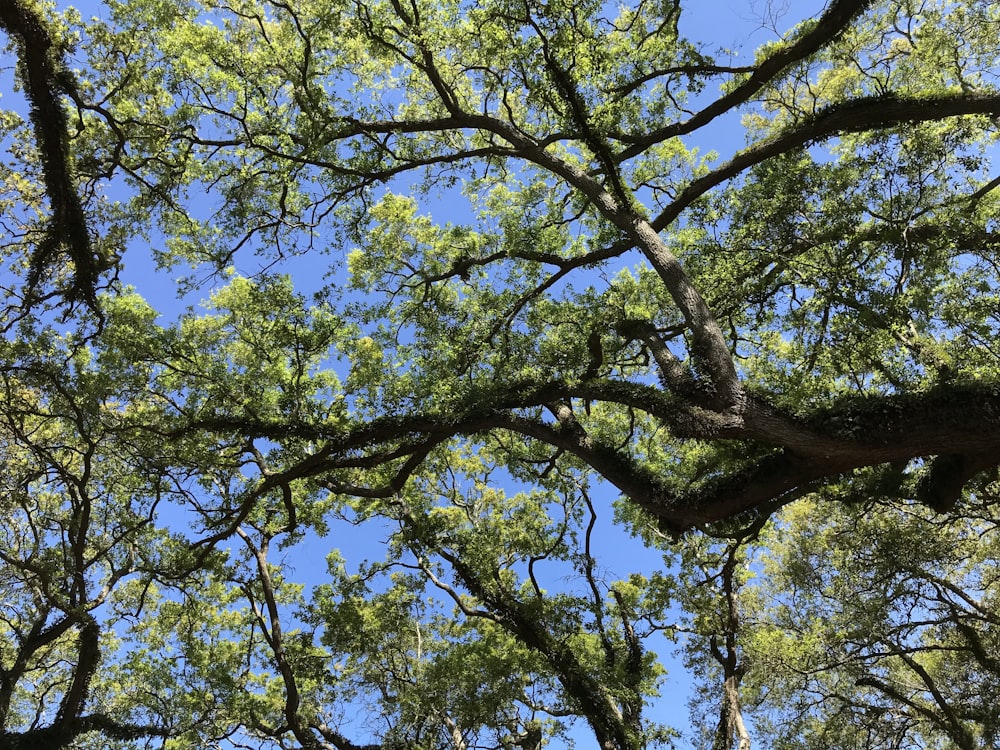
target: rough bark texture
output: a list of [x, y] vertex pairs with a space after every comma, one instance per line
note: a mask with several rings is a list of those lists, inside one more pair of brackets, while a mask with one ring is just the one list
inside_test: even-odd
[[75, 84], [62, 59], [62, 52], [34, 5], [24, 0], [9, 0], [0, 5], [0, 25], [15, 42], [18, 54], [18, 68], [30, 106], [30, 114], [43, 169], [45, 188], [50, 210], [49, 227], [45, 237], [37, 243], [31, 256], [27, 298], [31, 302], [44, 278], [68, 258], [73, 267], [73, 282], [63, 293], [69, 301], [85, 303], [95, 310], [98, 279], [102, 267], [93, 250], [87, 221], [76, 186], [67, 114], [60, 100], [62, 92], [74, 90]]

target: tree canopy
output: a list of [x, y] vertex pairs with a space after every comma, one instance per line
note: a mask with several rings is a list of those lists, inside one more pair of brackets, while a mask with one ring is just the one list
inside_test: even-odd
[[[110, 0], [78, 9], [14, 0], [0, 4], [15, 104], [0, 113], [0, 244], [2, 251], [0, 478], [0, 748], [514, 749], [584, 745], [602, 748], [991, 748], [1000, 740], [1000, 350], [1000, 177], [994, 164], [1000, 119], [1000, 4], [986, 0], [834, 0], [793, 17], [767, 11], [758, 50], [725, 49], [686, 33], [689, 2], [557, 0]], [[680, 697], [664, 675], [682, 660], [695, 686]], [[691, 725], [673, 726], [662, 706], [690, 698]], [[656, 554], [656, 566], [622, 563], [627, 550]], [[346, 550], [355, 539], [374, 540], [359, 558]]]

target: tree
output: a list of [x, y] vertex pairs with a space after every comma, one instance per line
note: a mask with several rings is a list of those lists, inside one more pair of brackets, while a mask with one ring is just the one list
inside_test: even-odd
[[[681, 2], [490, 1], [108, 2], [94, 20], [16, 0], [0, 9], [30, 113], [4, 112], [4, 409], [6, 539], [0, 673], [0, 746], [501, 747], [537, 747], [585, 723], [602, 749], [670, 744], [675, 733], [648, 714], [662, 670], [654, 637], [677, 638], [703, 688], [694, 708], [718, 717], [697, 745], [746, 748], [754, 730], [778, 746], [985, 747], [996, 738], [995, 491], [1000, 452], [996, 263], [997, 5], [983, 1], [835, 0], [741, 62], [684, 37]], [[326, 582], [307, 592], [281, 557], [303, 541], [349, 526], [384, 528], [384, 558], [356, 566], [332, 552]], [[153, 254], [161, 267], [190, 267], [182, 292], [210, 277], [217, 286], [207, 307], [166, 321], [119, 277], [135, 254]], [[663, 570], [616, 577], [601, 568], [602, 484], [619, 492], [618, 522], [667, 556]], [[711, 124], [741, 116], [747, 143], [726, 159], [695, 148]], [[331, 275], [308, 303], [286, 272], [326, 254]]]

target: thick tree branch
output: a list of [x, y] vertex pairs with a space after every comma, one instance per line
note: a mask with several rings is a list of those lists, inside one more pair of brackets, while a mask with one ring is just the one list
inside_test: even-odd
[[81, 713], [87, 697], [90, 681], [100, 662], [100, 650], [99, 645], [100, 627], [91, 614], [87, 613], [77, 617], [80, 627], [76, 663], [71, 682], [64, 696], [57, 715], [55, 724], [71, 722]]
[[[194, 422], [183, 430], [226, 431], [272, 438], [295, 436], [325, 441], [318, 453], [264, 482], [277, 483], [322, 476], [350, 467], [373, 467], [405, 459], [390, 487], [377, 490], [351, 486], [332, 478], [324, 480], [330, 490], [382, 497], [410, 477], [431, 449], [454, 435], [470, 436], [497, 430], [512, 431], [567, 451], [577, 456], [661, 522], [664, 528], [676, 532], [728, 518], [758, 508], [772, 508], [855, 469], [937, 455], [967, 456], [963, 472], [948, 474], [950, 498], [974, 475], [996, 464], [1000, 437], [1000, 388], [990, 385], [947, 386], [931, 393], [853, 399], [796, 418], [772, 407], [758, 397], [750, 398], [743, 420], [721, 420], [716, 413], [665, 396], [649, 386], [598, 380], [572, 385], [558, 382], [469, 397], [474, 407], [439, 416], [417, 415], [376, 419], [345, 432], [330, 432], [300, 424], [255, 424], [234, 417]], [[554, 425], [520, 414], [521, 410], [558, 402], [568, 398], [611, 402], [644, 411], [668, 424], [678, 436], [708, 440], [745, 440], [771, 451], [738, 471], [712, 479], [679, 492], [668, 490], [655, 475], [626, 453], [589, 437], [566, 403], [556, 409], [559, 418]], [[269, 489], [262, 484], [254, 498]]]
[[872, 0], [835, 0], [807, 32], [791, 43], [783, 46], [775, 53], [761, 62], [747, 79], [724, 96], [684, 122], [676, 123], [640, 136], [618, 136], [620, 140], [628, 140], [632, 145], [618, 154], [619, 161], [634, 158], [655, 144], [674, 137], [691, 133], [709, 123], [717, 117], [746, 102], [789, 66], [810, 56], [834, 40], [863, 12], [872, 4]]
[[901, 124], [942, 120], [949, 117], [983, 114], [1000, 114], [1000, 93], [990, 92], [952, 94], [929, 97], [903, 98], [893, 95], [861, 98], [833, 105], [821, 110], [786, 130], [757, 143], [738, 153], [729, 161], [689, 184], [664, 211], [651, 222], [654, 229], [659, 231], [665, 228], [696, 200], [713, 188], [757, 164], [817, 141], [841, 134], [874, 131]]
[[69, 746], [81, 736], [93, 732], [98, 732], [109, 739], [127, 742], [154, 737], [161, 738], [173, 736], [174, 730], [164, 727], [149, 725], [121, 723], [103, 714], [87, 714], [57, 725], [20, 732], [0, 732], [0, 750], [60, 750]]
[[[332, 478], [324, 480], [330, 489], [381, 497], [402, 485], [432, 448], [453, 436], [471, 436], [497, 430], [511, 431], [568, 451], [588, 464], [670, 530], [679, 531], [728, 518], [759, 507], [770, 508], [799, 496], [805, 490], [838, 478], [854, 469], [939, 455], [964, 456], [963, 471], [947, 474], [949, 497], [954, 497], [971, 477], [996, 464], [1000, 445], [1000, 385], [948, 385], [928, 393], [844, 399], [839, 403], [795, 417], [774, 408], [758, 396], [749, 399], [743, 419], [733, 421], [644, 385], [595, 379], [574, 385], [558, 381], [540, 385], [528, 383], [495, 392], [469, 395], [470, 407], [441, 415], [414, 415], [379, 418], [344, 431], [291, 422], [256, 423], [237, 416], [195, 421], [173, 434], [210, 430], [277, 439], [293, 436], [323, 441], [322, 449], [284, 472], [266, 478], [252, 497], [258, 497], [280, 484], [324, 475], [346, 468], [380, 466], [403, 460], [394, 480], [384, 489], [356, 488]], [[684, 438], [749, 441], [770, 452], [738, 471], [714, 478], [680, 492], [668, 491], [658, 478], [628, 454], [590, 437], [565, 403], [556, 410], [561, 418], [553, 425], [520, 413], [570, 398], [608, 402], [647, 412], [669, 426], [676, 436]], [[223, 539], [233, 531], [219, 532]]]
[[532, 610], [502, 588], [483, 581], [473, 568], [458, 556], [439, 549], [438, 553], [448, 562], [466, 589], [494, 614], [497, 622], [527, 646], [545, 658], [568, 694], [575, 702], [588, 721], [602, 750], [635, 750], [639, 737], [633, 736], [608, 690], [579, 660], [566, 641], [555, 636]]
[[0, 4], [0, 25], [17, 43], [20, 73], [30, 108], [30, 114], [42, 167], [46, 194], [50, 204], [50, 225], [45, 237], [33, 250], [28, 277], [29, 301], [45, 274], [58, 266], [58, 254], [63, 247], [73, 264], [74, 281], [65, 296], [71, 302], [81, 301], [95, 310], [98, 278], [103, 268], [92, 247], [86, 217], [76, 188], [68, 128], [68, 117], [59, 99], [59, 92], [75, 90], [75, 84], [62, 59], [62, 53], [34, 4], [28, 0], [7, 0]]

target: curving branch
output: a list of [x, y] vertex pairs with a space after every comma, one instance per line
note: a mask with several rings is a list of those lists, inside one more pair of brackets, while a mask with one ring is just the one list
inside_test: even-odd
[[[582, 663], [565, 640], [554, 635], [540, 619], [532, 606], [516, 598], [511, 592], [483, 580], [469, 564], [456, 555], [444, 550], [436, 551], [449, 564], [464, 587], [492, 613], [497, 623], [546, 660], [566, 692], [581, 708], [602, 750], [622, 750], [637, 747], [637, 740], [610, 690]], [[413, 518], [408, 518], [407, 523], [414, 523]]]
[[[295, 437], [321, 442], [320, 450], [282, 472], [265, 477], [248, 498], [255, 498], [291, 482], [317, 477], [328, 490], [366, 497], [389, 497], [400, 489], [433, 449], [455, 436], [473, 437], [495, 431], [512, 432], [558, 448], [582, 460], [658, 521], [663, 530], [676, 533], [750, 512], [773, 509], [856, 469], [943, 455], [947, 470], [931, 471], [923, 497], [936, 499], [932, 507], [945, 507], [974, 476], [1000, 463], [1000, 384], [945, 385], [927, 393], [845, 398], [835, 404], [794, 416], [772, 406], [760, 395], [750, 396], [742, 419], [730, 419], [647, 385], [597, 379], [579, 383], [557, 381], [541, 384], [522, 383], [502, 390], [477, 392], [446, 414], [416, 414], [377, 418], [344, 431], [296, 422], [255, 422], [239, 416], [194, 420], [171, 435], [205, 431], [275, 439]], [[570, 406], [572, 400], [611, 403], [647, 413], [682, 439], [744, 441], [754, 446], [743, 468], [682, 489], [669, 487], [638, 458], [589, 434]], [[335, 477], [340, 470], [395, 465], [395, 473], [385, 486], [372, 488], [346, 483]], [[540, 408], [550, 408], [556, 419], [550, 423], [535, 415]], [[234, 533], [233, 524], [211, 538], [213, 543]], [[234, 524], [243, 520], [251, 499], [235, 517]]]
[[965, 115], [1000, 115], [1000, 92], [978, 93], [963, 93], [930, 97], [898, 97], [894, 95], [865, 97], [833, 105], [820, 110], [787, 129], [761, 141], [738, 153], [726, 163], [690, 183], [663, 212], [650, 223], [658, 231], [664, 229], [695, 201], [713, 188], [764, 161], [824, 139], [842, 134], [875, 131], [901, 124], [934, 121]]
[[39, 748], [58, 750], [69, 747], [80, 737], [89, 733], [98, 732], [108, 739], [129, 742], [146, 738], [166, 738], [175, 734], [173, 729], [151, 725], [123, 723], [112, 719], [104, 714], [87, 714], [50, 727], [43, 727], [22, 732], [0, 732], [0, 750], [35, 750]]
[[27, 281], [28, 300], [30, 304], [45, 274], [57, 266], [60, 254], [64, 252], [73, 265], [73, 282], [64, 295], [69, 302], [81, 302], [93, 309], [97, 308], [96, 296], [99, 277], [104, 268], [92, 246], [87, 221], [76, 186], [66, 111], [59, 100], [60, 93], [70, 92], [78, 99], [75, 82], [62, 59], [62, 52], [33, 3], [28, 0], [8, 0], [0, 4], [0, 25], [15, 42], [18, 52], [19, 70], [30, 107], [30, 116], [41, 163], [51, 215], [47, 232], [32, 253]]
[[872, 4], [874, 0], [835, 0], [820, 17], [811, 28], [791, 43], [780, 47], [778, 51], [763, 60], [743, 82], [686, 121], [675, 123], [639, 136], [617, 135], [619, 140], [631, 143], [630, 147], [616, 155], [620, 162], [636, 157], [655, 144], [677, 136], [689, 134], [708, 124], [717, 117], [747, 102], [758, 92], [790, 66], [814, 54], [839, 36], [862, 13]]

